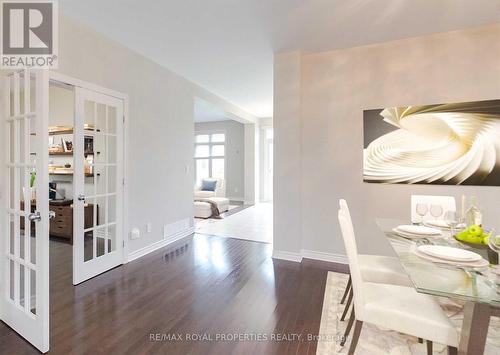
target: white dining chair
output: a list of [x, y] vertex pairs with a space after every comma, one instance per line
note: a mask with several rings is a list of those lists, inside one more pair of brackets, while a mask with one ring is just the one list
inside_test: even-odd
[[452, 196], [444, 196], [422, 195], [411, 195], [411, 219], [412, 223], [418, 223], [430, 220], [443, 220], [446, 212], [451, 211], [456, 212], [456, 199]]
[[352, 341], [348, 353], [350, 355], [354, 354], [359, 339], [363, 324], [367, 323], [427, 340], [427, 354], [432, 354], [432, 342], [448, 345], [448, 354], [457, 354], [458, 333], [446, 315], [432, 297], [418, 293], [411, 287], [369, 282], [364, 281], [362, 277], [353, 226], [345, 210], [339, 209], [338, 217], [348, 259], [351, 274], [354, 306], [352, 318], [355, 322]]
[[[360, 270], [363, 281], [378, 283], [392, 284], [406, 286], [411, 286], [411, 282], [402, 267], [400, 262], [397, 258], [393, 257], [377, 255], [359, 254], [358, 257]], [[351, 278], [350, 276], [341, 301], [343, 305], [347, 300], [341, 320], [345, 320], [348, 311], [352, 302], [352, 289]], [[346, 201], [342, 199], [339, 202], [340, 208], [345, 211], [348, 219], [352, 222], [348, 205]]]

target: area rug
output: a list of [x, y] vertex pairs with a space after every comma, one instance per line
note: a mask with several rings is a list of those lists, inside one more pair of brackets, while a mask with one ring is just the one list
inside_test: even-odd
[[[344, 306], [340, 303], [349, 275], [329, 272], [325, 292], [318, 342], [317, 355], [348, 354], [352, 332], [344, 347], [340, 346], [340, 341], [344, 333], [347, 321], [340, 321]], [[356, 355], [364, 355], [389, 354], [393, 355], [426, 354], [426, 344], [419, 344], [417, 338], [364, 323], [356, 351]], [[496, 317], [491, 317], [485, 354], [489, 355], [500, 354], [500, 319]], [[445, 298], [436, 298], [459, 331], [462, 323], [463, 316], [462, 312], [463, 304], [451, 301]], [[446, 354], [446, 346], [439, 344], [434, 344], [434, 354]]]

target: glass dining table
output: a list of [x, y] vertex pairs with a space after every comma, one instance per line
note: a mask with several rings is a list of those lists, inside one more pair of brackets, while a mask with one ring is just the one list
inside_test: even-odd
[[417, 292], [447, 298], [465, 301], [464, 318], [459, 343], [458, 354], [483, 354], [491, 315], [500, 316], [500, 277], [494, 268], [490, 266], [478, 269], [468, 268], [432, 262], [417, 256], [415, 251], [419, 245], [428, 244], [450, 246], [477, 252], [478, 251], [455, 240], [449, 231], [443, 231], [443, 236], [436, 238], [427, 238], [411, 239], [405, 238], [394, 232], [394, 228], [400, 225], [409, 224], [405, 221], [392, 219], [378, 218], [376, 221], [379, 228], [391, 245]]

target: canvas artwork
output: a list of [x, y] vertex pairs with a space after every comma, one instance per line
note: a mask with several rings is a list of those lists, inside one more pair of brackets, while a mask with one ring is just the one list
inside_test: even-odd
[[365, 182], [380, 183], [471, 185], [500, 186], [500, 100], [483, 101], [417, 106], [395, 107], [364, 111], [364, 162], [363, 173]]

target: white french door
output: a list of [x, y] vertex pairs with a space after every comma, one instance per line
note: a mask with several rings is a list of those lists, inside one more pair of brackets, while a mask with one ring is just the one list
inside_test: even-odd
[[5, 151], [2, 170], [6, 188], [2, 210], [2, 220], [4, 228], [0, 242], [1, 291], [0, 308], [2, 320], [42, 352], [49, 350], [49, 254], [48, 155], [48, 72], [44, 70], [23, 70], [4, 77], [4, 90], [2, 95], [4, 111], [2, 144]]
[[76, 86], [75, 91], [74, 168], [74, 215], [73, 284], [78, 284], [123, 263], [123, 118], [123, 100]]

